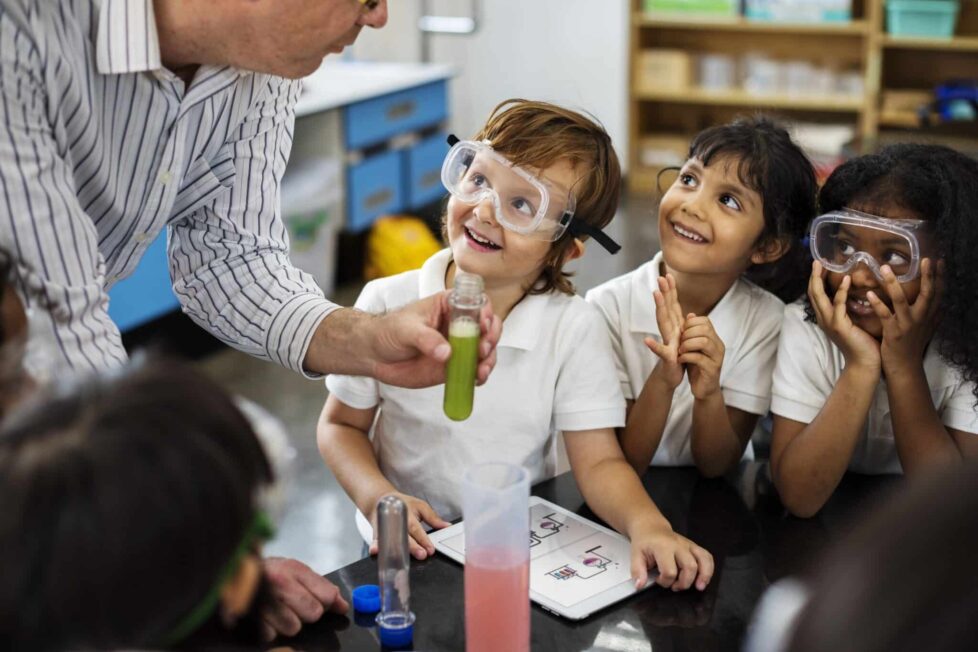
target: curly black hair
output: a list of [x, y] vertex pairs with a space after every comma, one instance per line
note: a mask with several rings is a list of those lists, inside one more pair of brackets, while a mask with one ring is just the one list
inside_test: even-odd
[[787, 302], [795, 301], [804, 291], [808, 279], [809, 254], [802, 242], [809, 223], [816, 215], [817, 180], [813, 166], [801, 148], [793, 142], [787, 131], [769, 116], [739, 117], [731, 123], [708, 128], [697, 135], [690, 145], [689, 158], [696, 158], [708, 167], [713, 160], [728, 158], [738, 161], [738, 177], [743, 184], [758, 193], [762, 199], [765, 225], [758, 244], [780, 240], [789, 246], [781, 258], [770, 263], [751, 266], [746, 273], [747, 278]]
[[938, 245], [938, 256], [944, 261], [944, 292], [940, 305], [941, 318], [935, 334], [941, 357], [950, 365], [958, 369], [966, 380], [974, 384], [974, 395], [978, 402], [978, 269], [974, 254], [978, 249], [978, 161], [947, 147], [923, 144], [896, 144], [884, 148], [877, 153], [852, 159], [838, 167], [827, 180], [819, 195], [819, 208], [823, 213], [849, 206], [872, 212], [872, 207], [886, 203], [905, 207], [921, 217], [934, 222]]

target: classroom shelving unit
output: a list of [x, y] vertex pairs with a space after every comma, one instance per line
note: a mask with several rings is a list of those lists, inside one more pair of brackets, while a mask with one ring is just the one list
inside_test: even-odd
[[[810, 122], [850, 123], [864, 142], [870, 142], [883, 131], [919, 129], [916, 110], [888, 101], [896, 96], [929, 93], [937, 84], [953, 78], [978, 79], [978, 0], [962, 0], [955, 36], [944, 39], [895, 36], [886, 32], [884, 0], [853, 0], [852, 20], [844, 23], [790, 23], [750, 21], [742, 17], [724, 19], [704, 17], [644, 13], [642, 0], [631, 0], [629, 186], [633, 191], [644, 192], [654, 189], [658, 167], [642, 164], [641, 147], [648, 138], [673, 138], [693, 134], [705, 127], [755, 110], [769, 110], [784, 118]], [[752, 52], [783, 60], [808, 60], [848, 69], [858, 69], [865, 89], [861, 96], [752, 94], [743, 90], [711, 91], [692, 86], [683, 90], [655, 90], [655, 86], [638, 80], [640, 53], [651, 48], [681, 49], [688, 52], [725, 54], [738, 57]]]

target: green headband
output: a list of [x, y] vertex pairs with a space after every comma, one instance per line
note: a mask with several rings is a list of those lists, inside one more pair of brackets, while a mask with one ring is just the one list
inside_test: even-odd
[[231, 556], [220, 572], [216, 582], [197, 606], [178, 622], [162, 640], [161, 647], [169, 648], [184, 640], [203, 625], [213, 614], [219, 603], [221, 588], [233, 577], [246, 555], [252, 551], [256, 542], [270, 539], [274, 534], [274, 528], [269, 518], [264, 511], [258, 510], [253, 519]]

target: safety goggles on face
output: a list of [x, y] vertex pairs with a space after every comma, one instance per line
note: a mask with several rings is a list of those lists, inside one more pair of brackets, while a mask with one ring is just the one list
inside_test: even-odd
[[575, 236], [590, 236], [613, 255], [621, 247], [600, 230], [582, 221], [573, 219], [576, 203], [572, 192], [562, 189], [522, 168], [513, 164], [486, 143], [471, 141], [461, 141], [450, 135], [447, 142], [452, 146], [442, 166], [441, 176], [444, 186], [455, 198], [464, 203], [474, 205], [491, 200], [496, 221], [506, 229], [540, 240], [557, 241], [566, 231]]
[[882, 265], [890, 266], [898, 282], [905, 283], [915, 279], [919, 273], [921, 253], [930, 249], [928, 222], [924, 220], [888, 219], [845, 208], [822, 215], [813, 221], [810, 231], [810, 246], [813, 257], [820, 262], [825, 269], [837, 273], [845, 273], [860, 263], [865, 264], [880, 281], [884, 281], [881, 270]]

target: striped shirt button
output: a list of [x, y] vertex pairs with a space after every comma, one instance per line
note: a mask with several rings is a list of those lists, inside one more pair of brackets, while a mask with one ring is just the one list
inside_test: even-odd
[[172, 173], [168, 170], [163, 170], [159, 175], [159, 180], [162, 185], [168, 185], [172, 179]]

